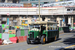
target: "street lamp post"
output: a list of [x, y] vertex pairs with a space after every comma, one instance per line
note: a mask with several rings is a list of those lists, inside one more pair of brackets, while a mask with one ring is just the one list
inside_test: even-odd
[[39, 1], [39, 22], [40, 20], [40, 0]]

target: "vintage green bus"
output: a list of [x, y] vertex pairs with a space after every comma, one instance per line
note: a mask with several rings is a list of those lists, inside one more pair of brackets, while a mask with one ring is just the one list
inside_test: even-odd
[[29, 31], [27, 39], [27, 44], [28, 44], [36, 42], [42, 42], [40, 43], [44, 44], [47, 42], [45, 41], [49, 41], [53, 39], [53, 40], [57, 40], [55, 39], [59, 38], [59, 30], [57, 26], [58, 23], [57, 22], [49, 21], [35, 21], [37, 22], [33, 22], [29, 23]]

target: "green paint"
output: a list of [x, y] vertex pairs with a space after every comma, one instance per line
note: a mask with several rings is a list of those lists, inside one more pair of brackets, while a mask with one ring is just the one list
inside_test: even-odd
[[6, 27], [9, 28], [9, 26]]
[[52, 31], [48, 31], [44, 30], [43, 33], [44, 34], [49, 38], [55, 37], [56, 35], [59, 36], [59, 31], [57, 30], [53, 31], [52, 29]]
[[2, 24], [2, 28], [4, 28], [4, 26], [6, 25]]
[[21, 36], [25, 36], [25, 31], [23, 30], [21, 30]]
[[34, 38], [38, 38], [36, 37], [40, 35], [40, 32], [38, 31], [34, 31]]
[[28, 31], [28, 34], [30, 35], [30, 33], [34, 32], [34, 37], [33, 34], [31, 34], [31, 37], [29, 36], [29, 38], [31, 38], [35, 37], [33, 38], [35, 38], [40, 35], [40, 32], [38, 31]]
[[9, 34], [9, 38], [17, 36], [14, 34]]
[[21, 30], [21, 27], [20, 28]]
[[9, 33], [12, 33], [12, 31], [9, 31]]
[[64, 29], [61, 27], [59, 27], [59, 31], [62, 31]]
[[17, 28], [16, 26], [15, 28]]
[[29, 34], [29, 29], [28, 32]]
[[59, 26], [59, 31], [61, 31], [61, 28]]
[[45, 33], [48, 38], [48, 31], [44, 30], [43, 33], [44, 35]]
[[2, 34], [0, 32], [0, 38], [2, 38]]

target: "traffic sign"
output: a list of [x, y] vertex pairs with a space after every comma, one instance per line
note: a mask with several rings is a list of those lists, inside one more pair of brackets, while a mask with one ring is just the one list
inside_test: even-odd
[[65, 19], [63, 19], [63, 22], [65, 22]]

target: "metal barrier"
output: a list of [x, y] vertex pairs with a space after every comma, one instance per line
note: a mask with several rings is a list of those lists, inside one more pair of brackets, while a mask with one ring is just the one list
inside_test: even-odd
[[0, 38], [0, 45], [2, 45], [2, 40]]
[[13, 34], [2, 33], [1, 35], [0, 33], [0, 38], [3, 40], [10, 39], [8, 38], [14, 37], [17, 35]]
[[0, 32], [0, 38], [2, 38], [2, 34]]
[[28, 34], [28, 30], [30, 29], [17, 29], [16, 37], [17, 35], [17, 37], [20, 36], [27, 36]]
[[3, 33], [2, 36], [2, 40], [10, 39], [9, 38], [9, 34]]
[[17, 37], [16, 37], [9, 38], [10, 41], [14, 43], [17, 43], [18, 42], [18, 38]]
[[17, 36], [14, 34], [9, 34], [9, 38]]
[[27, 41], [27, 36], [19, 36], [18, 38], [18, 42], [22, 42]]

